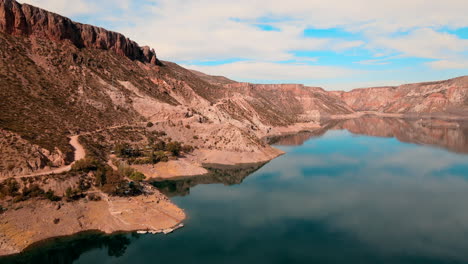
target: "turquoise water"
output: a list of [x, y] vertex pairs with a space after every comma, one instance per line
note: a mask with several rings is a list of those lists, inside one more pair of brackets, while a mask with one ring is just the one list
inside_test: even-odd
[[1, 260], [6, 263], [30, 262], [35, 263], [468, 263], [468, 156], [450, 152], [444, 149], [399, 142], [396, 138], [383, 138], [355, 135], [343, 130], [330, 130], [320, 137], [309, 139], [301, 146], [276, 146], [288, 153], [265, 165], [250, 175], [244, 175], [239, 171], [223, 180], [219, 176], [200, 180], [195, 179], [164, 184], [164, 192], [189, 215], [184, 228], [169, 235], [146, 235], [126, 234], [111, 236], [87, 234], [51, 242], [20, 255]]

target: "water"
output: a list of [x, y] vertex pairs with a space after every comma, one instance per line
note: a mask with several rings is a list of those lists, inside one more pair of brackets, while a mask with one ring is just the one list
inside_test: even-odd
[[[87, 234], [53, 241], [20, 255], [0, 260], [6, 263], [26, 262], [37, 263], [468, 263], [468, 158], [465, 154], [468, 144], [465, 127], [429, 126], [415, 122], [364, 119], [346, 123], [333, 123], [332, 129], [310, 134], [304, 133], [288, 138], [275, 140], [287, 154], [278, 158], [263, 166], [258, 165], [226, 170], [222, 169], [214, 170], [211, 175], [173, 182], [165, 182], [158, 185], [177, 204], [187, 212], [186, 227], [166, 236], [126, 234], [110, 236]], [[377, 135], [388, 137], [371, 137]]]

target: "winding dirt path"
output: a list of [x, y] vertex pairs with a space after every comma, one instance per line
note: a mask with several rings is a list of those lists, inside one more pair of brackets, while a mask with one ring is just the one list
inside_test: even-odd
[[[40, 176], [51, 174], [58, 174], [70, 171], [73, 164], [77, 161], [86, 157], [86, 153], [85, 149], [79, 142], [79, 137], [82, 135], [88, 135], [104, 131], [105, 130], [115, 129], [128, 126], [143, 126], [147, 124], [144, 122], [134, 124], [125, 124], [112, 126], [103, 128], [93, 131], [81, 133], [79, 135], [75, 135], [71, 136], [69, 141], [70, 145], [74, 148], [74, 160], [71, 164], [57, 168], [50, 169], [44, 170], [40, 170], [32, 174], [15, 176], [13, 178], [19, 179], [24, 178]], [[155, 121], [155, 123], [163, 122], [168, 120], [161, 120], [159, 121]], [[113, 164], [109, 164], [114, 168]]]
[[74, 154], [74, 162], [68, 165], [57, 168], [46, 170], [42, 170], [31, 174], [25, 175], [14, 176], [15, 179], [41, 176], [51, 174], [59, 174], [65, 172], [70, 171], [73, 164], [77, 161], [84, 158], [86, 154], [84, 147], [79, 143], [79, 135], [75, 135], [70, 137], [70, 145], [75, 149]]

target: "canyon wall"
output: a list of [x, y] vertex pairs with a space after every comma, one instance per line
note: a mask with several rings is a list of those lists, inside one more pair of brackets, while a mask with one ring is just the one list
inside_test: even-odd
[[392, 87], [381, 87], [357, 89], [347, 92], [330, 92], [330, 94], [343, 101], [356, 111], [375, 111], [389, 113], [422, 114], [426, 113], [439, 114], [443, 113], [445, 114], [464, 115], [468, 114], [468, 75], [443, 81], [408, 84]]
[[44, 37], [48, 39], [62, 41], [69, 41], [78, 48], [86, 47], [110, 50], [120, 55], [125, 56], [133, 60], [137, 60], [155, 65], [160, 64], [154, 51], [148, 47], [141, 47], [135, 42], [130, 40], [121, 34], [93, 26], [74, 22], [67, 18], [51, 12], [26, 4], [21, 4], [12, 0], [0, 0], [0, 31], [5, 33], [14, 35], [35, 36]]

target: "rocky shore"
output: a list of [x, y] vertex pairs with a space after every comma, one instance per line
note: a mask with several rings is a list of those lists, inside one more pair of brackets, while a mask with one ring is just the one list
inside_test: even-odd
[[108, 196], [100, 191], [95, 194], [101, 198], [98, 202], [85, 199], [72, 202], [53, 202], [42, 200], [33, 200], [15, 204], [13, 208], [0, 215], [0, 255], [9, 255], [19, 253], [30, 246], [47, 239], [55, 237], [69, 236], [86, 231], [96, 230], [109, 234], [116, 232], [148, 231], [169, 233], [174, 229], [179, 227], [186, 216], [183, 210], [174, 205], [165, 195], [153, 188], [151, 193], [133, 197], [120, 197]]

